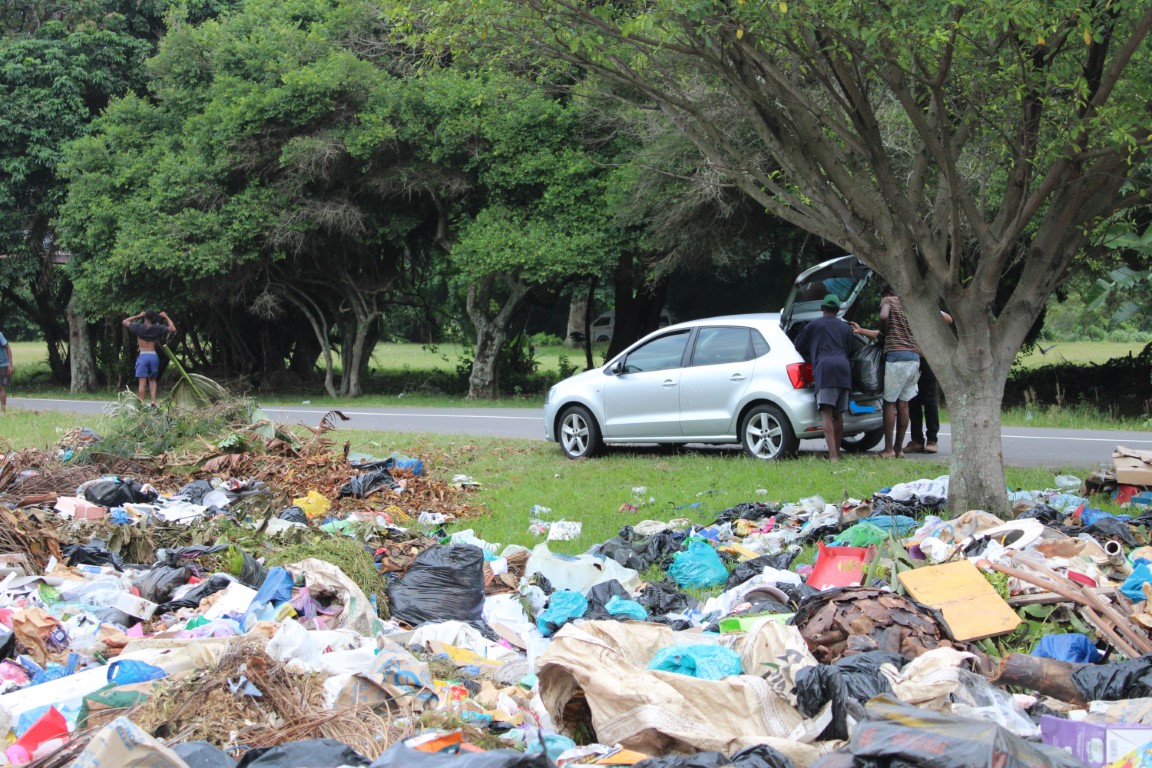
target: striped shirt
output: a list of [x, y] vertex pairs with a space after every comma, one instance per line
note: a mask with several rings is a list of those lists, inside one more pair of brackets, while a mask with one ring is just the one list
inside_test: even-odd
[[885, 352], [908, 351], [919, 353], [919, 349], [915, 340], [899, 299], [894, 296], [889, 298], [890, 303], [885, 334], [884, 348]]

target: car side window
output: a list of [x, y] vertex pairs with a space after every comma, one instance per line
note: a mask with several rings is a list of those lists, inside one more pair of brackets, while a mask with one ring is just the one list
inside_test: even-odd
[[758, 330], [752, 329], [751, 332], [753, 352], [753, 357], [758, 358], [763, 356], [770, 352], [771, 347]]
[[730, 327], [705, 327], [698, 331], [692, 358], [692, 366], [698, 366], [742, 362], [753, 357], [749, 329]]
[[630, 352], [624, 360], [624, 373], [635, 373], [662, 370], [681, 367], [683, 354], [686, 347], [689, 335], [688, 331], [681, 331], [656, 338]]

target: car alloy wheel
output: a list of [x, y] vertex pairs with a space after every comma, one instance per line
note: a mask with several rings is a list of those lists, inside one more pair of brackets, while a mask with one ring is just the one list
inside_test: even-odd
[[794, 433], [788, 420], [776, 406], [768, 404], [761, 404], [750, 410], [744, 419], [741, 434], [744, 451], [751, 457], [763, 460], [773, 460], [794, 454], [798, 448], [799, 442]]
[[599, 452], [601, 446], [599, 429], [594, 418], [588, 410], [580, 406], [573, 406], [566, 409], [562, 414], [559, 421], [559, 439], [562, 450], [569, 459], [576, 459], [590, 457]]

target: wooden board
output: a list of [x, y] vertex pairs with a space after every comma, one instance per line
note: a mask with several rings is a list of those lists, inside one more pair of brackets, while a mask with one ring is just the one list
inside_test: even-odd
[[968, 641], [1010, 633], [1021, 623], [1021, 619], [971, 562], [965, 560], [937, 566], [924, 567], [899, 573], [898, 578], [913, 599], [941, 611], [951, 633], [956, 641]]

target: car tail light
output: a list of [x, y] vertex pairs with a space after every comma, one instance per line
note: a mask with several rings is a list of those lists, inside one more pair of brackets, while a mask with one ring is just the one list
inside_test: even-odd
[[800, 389], [814, 387], [814, 378], [811, 363], [804, 363], [795, 363], [787, 365], [787, 372], [791, 383], [794, 389]]

